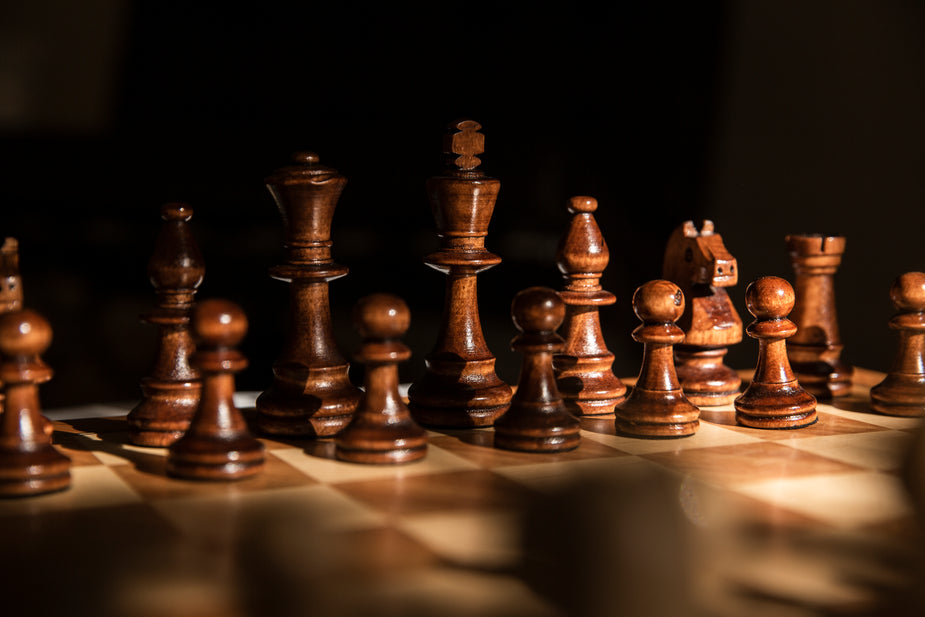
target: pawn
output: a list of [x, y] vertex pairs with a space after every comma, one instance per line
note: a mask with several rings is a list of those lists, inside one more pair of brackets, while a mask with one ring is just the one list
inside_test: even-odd
[[70, 459], [53, 447], [50, 433], [45, 429], [47, 422], [41, 415], [37, 384], [49, 381], [53, 371], [41, 360], [40, 355], [49, 347], [52, 337], [51, 327], [43, 317], [34, 311], [22, 309], [0, 315], [0, 353], [3, 357], [0, 367], [0, 379], [3, 383], [6, 397], [6, 408], [0, 420], [0, 497], [36, 495], [67, 489], [70, 485]]
[[424, 458], [427, 450], [427, 434], [412, 418], [409, 410], [400, 397], [397, 363], [408, 360], [411, 355], [410, 349], [398, 340], [408, 329], [410, 322], [410, 312], [403, 299], [387, 294], [374, 294], [360, 300], [354, 308], [353, 317], [354, 324], [364, 343], [354, 358], [365, 365], [364, 390], [353, 419], [335, 438], [336, 458], [350, 462], [381, 464], [404, 463]]
[[678, 286], [668, 280], [656, 279], [637, 288], [632, 299], [633, 311], [643, 323], [632, 332], [633, 339], [643, 344], [642, 364], [638, 378], [627, 397], [615, 409], [615, 424], [617, 433], [628, 436], [646, 438], [678, 438], [692, 435], [698, 430], [700, 410], [686, 398], [681, 387], [674, 362], [674, 346], [684, 340], [684, 332], [675, 322], [682, 316], [685, 306], [684, 295]]
[[746, 389], [734, 402], [737, 422], [747, 427], [767, 429], [791, 429], [804, 427], [815, 423], [817, 418], [815, 397], [802, 388], [792, 370], [787, 354], [786, 341], [797, 332], [797, 325], [787, 318], [794, 305], [795, 295], [793, 288], [785, 279], [768, 275], [750, 283], [746, 290], [746, 307], [755, 319], [746, 329], [747, 334], [759, 342], [758, 359], [754, 377]]
[[889, 327], [899, 332], [898, 350], [892, 366], [885, 379], [870, 390], [871, 407], [877, 412], [890, 415], [912, 417], [925, 415], [925, 339], [925, 272], [908, 272], [898, 277], [891, 286], [890, 295], [893, 304], [898, 312], [890, 319]]
[[202, 377], [202, 393], [195, 413], [185, 434], [168, 448], [167, 473], [172, 476], [201, 480], [237, 480], [255, 475], [264, 468], [264, 446], [251, 435], [241, 413], [234, 405], [233, 398], [235, 387], [234, 374], [247, 367], [247, 359], [235, 348], [245, 336], [248, 324], [244, 312], [235, 304], [227, 300], [209, 299], [194, 307], [191, 323], [198, 346], [191, 359]]
[[494, 424], [494, 446], [503, 449], [533, 452], [562, 452], [577, 448], [580, 438], [580, 424], [577, 418], [568, 412], [557, 387], [553, 367], [553, 356], [564, 348], [564, 341], [556, 332], [565, 318], [565, 304], [557, 291], [544, 287], [531, 287], [519, 292], [513, 300], [511, 312], [514, 325], [521, 332], [512, 341], [511, 348], [523, 355], [519, 381], [509, 408]]

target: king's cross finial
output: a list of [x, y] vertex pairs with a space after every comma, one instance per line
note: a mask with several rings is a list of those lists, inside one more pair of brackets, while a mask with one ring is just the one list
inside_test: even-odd
[[477, 155], [484, 152], [484, 135], [479, 132], [481, 125], [475, 121], [464, 119], [450, 124], [449, 130], [444, 139], [444, 151], [451, 159], [453, 164], [461, 170], [468, 171], [472, 170], [479, 166], [481, 162]]

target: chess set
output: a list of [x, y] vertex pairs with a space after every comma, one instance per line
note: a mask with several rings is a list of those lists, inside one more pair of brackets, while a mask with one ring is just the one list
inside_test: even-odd
[[[351, 318], [362, 341], [352, 360], [364, 368], [362, 387], [355, 386], [332, 333], [328, 284], [349, 273], [332, 259], [331, 225], [345, 178], [308, 151], [265, 179], [283, 221], [285, 259], [268, 274], [289, 286], [288, 329], [264, 392], [238, 392], [234, 378], [249, 362], [237, 348], [249, 330], [247, 314], [235, 303], [219, 298], [195, 299], [205, 268], [191, 231], [192, 209], [185, 203], [166, 203], [148, 271], [157, 301], [145, 318], [157, 335], [156, 357], [135, 406], [101, 405], [43, 411], [38, 391], [53, 375], [41, 357], [52, 341], [52, 325], [24, 302], [17, 266], [17, 240], [7, 239], [0, 264], [0, 384], [0, 533], [5, 558], [4, 599], [38, 613], [115, 615], [522, 615], [918, 615], [924, 609], [921, 533], [925, 388], [925, 273], [903, 273], [890, 287], [897, 360], [887, 374], [844, 363], [833, 282], [845, 248], [844, 236], [792, 235], [786, 238], [795, 280], [769, 275], [748, 283], [744, 296], [752, 320], [745, 326], [727, 291], [738, 283], [737, 265], [711, 221], [682, 223], [667, 240], [662, 277], [638, 287], [631, 302], [640, 324], [631, 334], [643, 353], [637, 376], [617, 376], [598, 310], [617, 301], [600, 283], [610, 257], [592, 196], [575, 196], [568, 203], [571, 219], [556, 254], [563, 288], [527, 287], [511, 294], [512, 348], [523, 358], [517, 384], [502, 382], [480, 326], [476, 276], [502, 261], [485, 246], [500, 181], [479, 169], [485, 140], [476, 121], [452, 122], [444, 139], [445, 172], [426, 181], [440, 248], [422, 260], [447, 278], [443, 324], [419, 378], [400, 384], [398, 366], [412, 355], [403, 341], [413, 312], [400, 296], [376, 292], [357, 301]], [[744, 335], [758, 341], [755, 367], [729, 367], [724, 356]]]

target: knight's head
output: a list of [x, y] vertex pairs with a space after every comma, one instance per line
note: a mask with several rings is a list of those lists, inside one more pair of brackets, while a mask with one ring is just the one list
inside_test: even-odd
[[714, 226], [712, 220], [704, 220], [700, 230], [689, 220], [680, 225], [671, 235], [667, 244], [663, 265], [663, 278], [681, 283], [704, 284], [720, 287], [728, 287], [737, 284], [738, 276], [736, 259], [727, 250], [720, 235], [714, 232]]

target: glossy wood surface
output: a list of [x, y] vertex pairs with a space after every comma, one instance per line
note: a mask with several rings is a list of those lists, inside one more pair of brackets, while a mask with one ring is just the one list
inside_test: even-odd
[[570, 199], [568, 209], [571, 219], [567, 229], [560, 241], [557, 252], [557, 264], [566, 281], [560, 295], [566, 306], [565, 320], [561, 328], [565, 339], [563, 351], [554, 356], [554, 366], [558, 388], [569, 411], [575, 415], [599, 415], [612, 413], [614, 406], [624, 398], [627, 388], [612, 370], [615, 355], [608, 349], [602, 332], [599, 309], [616, 303], [616, 296], [601, 287], [600, 278], [608, 264], [610, 255], [605, 239], [594, 216], [599, 204], [595, 198], [587, 196], [576, 196]]
[[674, 347], [677, 374], [688, 399], [697, 406], [725, 405], [732, 402], [740, 392], [741, 380], [736, 372], [723, 362], [730, 346], [737, 344], [742, 340], [742, 322], [727, 291], [738, 283], [738, 266], [736, 258], [729, 252], [711, 220], [704, 220], [699, 231], [692, 221], [686, 221], [672, 232], [666, 245], [663, 261], [663, 277], [679, 286], [685, 298], [685, 309], [677, 324], [685, 333], [684, 341]]
[[682, 341], [685, 335], [676, 322], [684, 312], [685, 300], [680, 288], [670, 281], [659, 279], [645, 283], [636, 290], [632, 299], [633, 309], [642, 324], [633, 331], [633, 339], [643, 344], [643, 354], [639, 376], [625, 399], [614, 408], [616, 432], [626, 436], [645, 438], [672, 438], [692, 436], [699, 427], [699, 408], [688, 400], [683, 391], [675, 369], [673, 346]]
[[792, 234], [785, 237], [789, 257], [795, 274], [794, 287], [796, 298], [791, 318], [799, 329], [788, 342], [788, 355], [793, 369], [804, 388], [818, 398], [840, 397], [849, 391], [852, 377], [852, 367], [842, 359], [843, 347], [837, 317], [835, 286], [835, 275], [842, 261], [846, 246], [846, 237], [820, 234]]
[[760, 278], [749, 284], [746, 290], [746, 302], [748, 310], [756, 319], [747, 326], [746, 332], [759, 343], [757, 364], [753, 378], [745, 390], [734, 402], [737, 422], [745, 426], [767, 429], [789, 429], [805, 427], [816, 422], [817, 418], [815, 397], [803, 388], [792, 370], [787, 354], [787, 342], [797, 331], [796, 324], [787, 318], [794, 305], [794, 289], [784, 278], [769, 276]]
[[399, 340], [410, 326], [410, 310], [402, 299], [390, 294], [374, 294], [359, 300], [354, 309], [354, 323], [364, 342], [354, 358], [365, 367], [364, 392], [352, 421], [335, 438], [337, 459], [358, 463], [379, 464], [405, 463], [421, 459], [427, 454], [427, 433], [413, 419], [399, 392], [398, 362], [406, 362], [411, 356], [411, 350]]
[[321, 165], [318, 155], [311, 152], [299, 152], [293, 155], [291, 164], [276, 171], [265, 180], [283, 221], [285, 262], [270, 269], [270, 276], [289, 284], [289, 310], [282, 351], [274, 363], [272, 383], [257, 401], [259, 431], [269, 434], [312, 437], [333, 436], [351, 421], [361, 393], [349, 380], [349, 364], [340, 352], [333, 334], [328, 283], [346, 275], [349, 269], [332, 261], [331, 229], [336, 206], [347, 179], [332, 168]]
[[500, 181], [481, 172], [479, 155], [484, 151], [484, 137], [479, 131], [482, 126], [471, 120], [461, 120], [451, 124], [444, 140], [444, 156], [448, 164], [444, 174], [427, 179], [426, 187], [440, 242], [440, 250], [424, 258], [425, 264], [446, 275], [446, 289], [442, 321], [436, 343], [425, 359], [424, 371], [409, 388], [410, 410], [416, 421], [424, 426], [456, 428], [490, 426], [509, 406], [512, 393], [511, 387], [500, 379], [495, 372], [495, 358], [485, 340], [480, 320], [477, 289], [477, 275], [501, 262], [501, 258], [485, 249], [486, 236], [500, 187]]
[[890, 297], [896, 312], [889, 321], [889, 328], [897, 332], [898, 338], [895, 360], [885, 378], [870, 390], [871, 407], [876, 411], [889, 415], [915, 417], [925, 415], [925, 272], [907, 272], [896, 278], [890, 288]]
[[197, 304], [193, 311], [191, 323], [197, 346], [191, 360], [202, 377], [202, 391], [199, 403], [188, 429], [182, 437], [169, 446], [165, 472], [172, 476], [196, 480], [217, 481], [240, 480], [261, 473], [264, 465], [264, 445], [251, 435], [243, 416], [234, 403], [235, 374], [247, 367], [247, 360], [236, 348], [246, 334], [248, 325], [246, 316], [238, 305], [224, 299], [208, 299]]
[[512, 303], [511, 316], [518, 333], [510, 347], [523, 356], [518, 384], [509, 408], [494, 424], [494, 446], [501, 449], [534, 452], [562, 452], [576, 449], [580, 442], [580, 422], [567, 409], [557, 388], [553, 366], [553, 356], [564, 348], [564, 340], [556, 332], [565, 318], [565, 304], [556, 291], [545, 287], [530, 287], [517, 293]]
[[57, 492], [68, 488], [71, 482], [69, 457], [62, 454], [52, 445], [51, 433], [45, 429], [47, 422], [42, 414], [37, 384], [48, 382], [52, 376], [52, 369], [40, 358], [52, 342], [52, 328], [43, 316], [29, 309], [20, 309], [0, 314], [0, 376], [5, 396], [5, 408], [0, 419], [0, 497], [15, 497]]
[[148, 264], [148, 277], [156, 292], [156, 307], [142, 319], [156, 328], [155, 358], [150, 372], [141, 382], [142, 399], [128, 414], [129, 438], [136, 445], [166, 447], [178, 439], [186, 430], [198, 404], [201, 388], [198, 372], [188, 362], [194, 347], [189, 328], [190, 313], [197, 291], [203, 280], [205, 272], [204, 261], [190, 227], [193, 209], [186, 203], [166, 203], [161, 208], [162, 226]]

